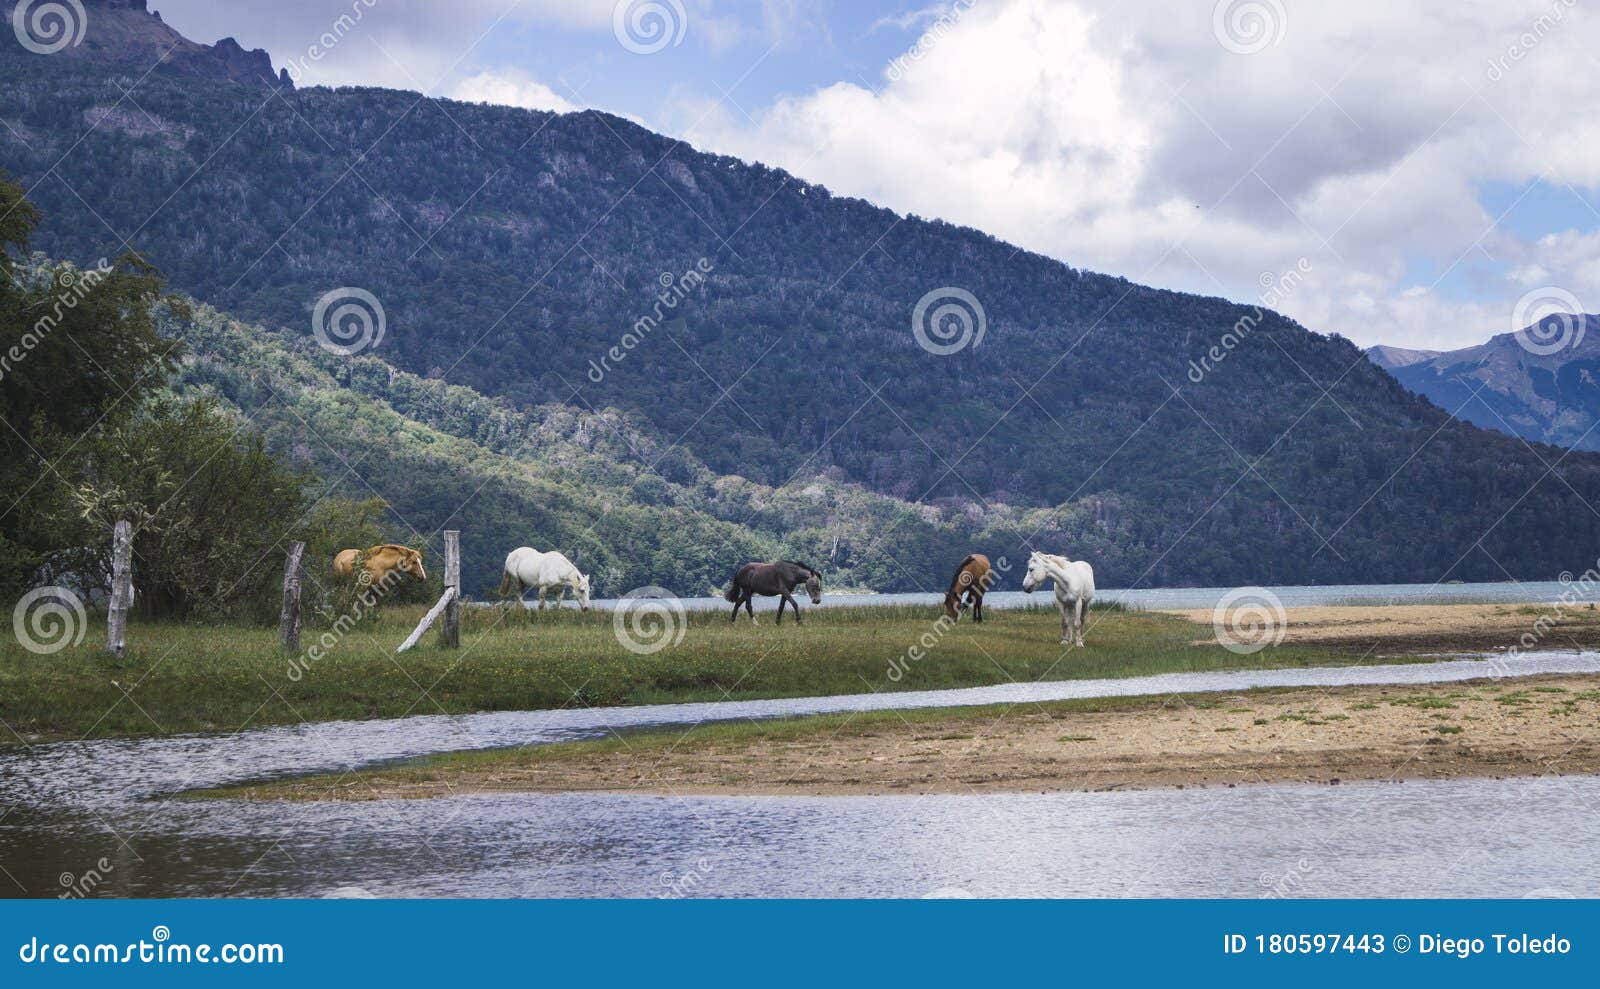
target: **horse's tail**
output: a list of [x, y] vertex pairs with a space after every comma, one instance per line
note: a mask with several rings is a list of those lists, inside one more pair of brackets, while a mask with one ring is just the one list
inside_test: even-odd
[[503, 577], [499, 587], [498, 593], [500, 597], [506, 597], [512, 590], [512, 586], [514, 582], [520, 585], [520, 580], [514, 578], [511, 572], [508, 570], [503, 573]]
[[736, 603], [740, 597], [737, 580], [736, 577], [730, 584], [723, 596], [725, 600], [731, 603]]

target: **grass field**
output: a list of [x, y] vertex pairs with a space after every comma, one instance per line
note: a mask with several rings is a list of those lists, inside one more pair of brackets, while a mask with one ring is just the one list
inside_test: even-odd
[[[130, 629], [128, 655], [118, 661], [103, 653], [104, 627], [90, 627], [81, 645], [45, 656], [29, 652], [11, 637], [0, 648], [0, 730], [5, 744], [64, 738], [147, 735], [189, 731], [231, 731], [259, 725], [481, 711], [794, 696], [958, 687], [1018, 681], [1136, 675], [1172, 671], [1304, 666], [1380, 661], [1367, 650], [1321, 645], [1287, 645], [1242, 657], [1209, 642], [1211, 629], [1166, 616], [1109, 609], [1095, 611], [1084, 650], [1061, 651], [1055, 610], [991, 611], [983, 626], [966, 621], [940, 630], [933, 607], [883, 606], [808, 610], [803, 625], [729, 624], [721, 613], [689, 613], [679, 643], [645, 656], [628, 651], [619, 643], [610, 611], [548, 613], [536, 621], [521, 613], [471, 608], [464, 613], [460, 650], [441, 649], [431, 630], [416, 649], [396, 656], [394, 650], [421, 615], [421, 607], [396, 608], [363, 620], [318, 657], [283, 652], [272, 629], [230, 624], [136, 624]], [[317, 644], [326, 630], [312, 625], [304, 634], [305, 650]], [[921, 641], [930, 643], [921, 658], [912, 658]]]

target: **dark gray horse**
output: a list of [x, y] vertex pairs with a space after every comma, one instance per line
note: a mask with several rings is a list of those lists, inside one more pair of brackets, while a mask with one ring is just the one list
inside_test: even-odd
[[769, 563], [750, 563], [737, 570], [724, 597], [734, 605], [729, 622], [735, 621], [742, 604], [754, 625], [756, 621], [751, 603], [753, 595], [780, 596], [777, 623], [781, 622], [785, 602], [793, 608], [796, 624], [800, 622], [800, 608], [791, 593], [803, 583], [813, 604], [821, 604], [820, 574], [807, 565], [792, 561], [778, 561]]

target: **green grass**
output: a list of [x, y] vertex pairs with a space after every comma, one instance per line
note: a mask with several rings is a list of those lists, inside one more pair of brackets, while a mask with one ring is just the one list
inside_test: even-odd
[[[1330, 647], [1284, 646], [1241, 657], [1208, 642], [1210, 629], [1169, 616], [1112, 609], [1095, 610], [1085, 649], [1062, 652], [1055, 610], [992, 611], [983, 626], [964, 621], [940, 634], [933, 607], [883, 606], [808, 610], [803, 625], [729, 624], [724, 613], [690, 613], [681, 643], [646, 656], [620, 646], [609, 611], [547, 613], [536, 621], [521, 613], [469, 607], [464, 614], [461, 649], [441, 649], [432, 630], [412, 652], [393, 653], [423, 609], [400, 606], [364, 620], [291, 679], [297, 657], [279, 649], [274, 630], [237, 624], [133, 624], [127, 657], [116, 661], [102, 652], [103, 626], [90, 628], [81, 646], [37, 656], [9, 638], [0, 649], [0, 743], [71, 737], [151, 735], [196, 730], [234, 731], [246, 726], [443, 713], [933, 689], [1033, 680], [1132, 676], [1159, 672], [1352, 664], [1364, 656]], [[302, 646], [315, 646], [325, 630], [308, 626]], [[911, 657], [920, 641], [932, 641], [921, 659]]]

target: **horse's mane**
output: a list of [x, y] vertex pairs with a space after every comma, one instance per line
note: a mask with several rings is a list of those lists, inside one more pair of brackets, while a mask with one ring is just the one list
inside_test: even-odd
[[397, 544], [383, 544], [374, 547], [368, 551], [369, 555], [382, 550], [393, 550], [405, 554], [417, 554], [418, 551], [410, 547]]
[[820, 573], [807, 564], [797, 561], [784, 559], [778, 562], [802, 569], [813, 575], [820, 577]]

